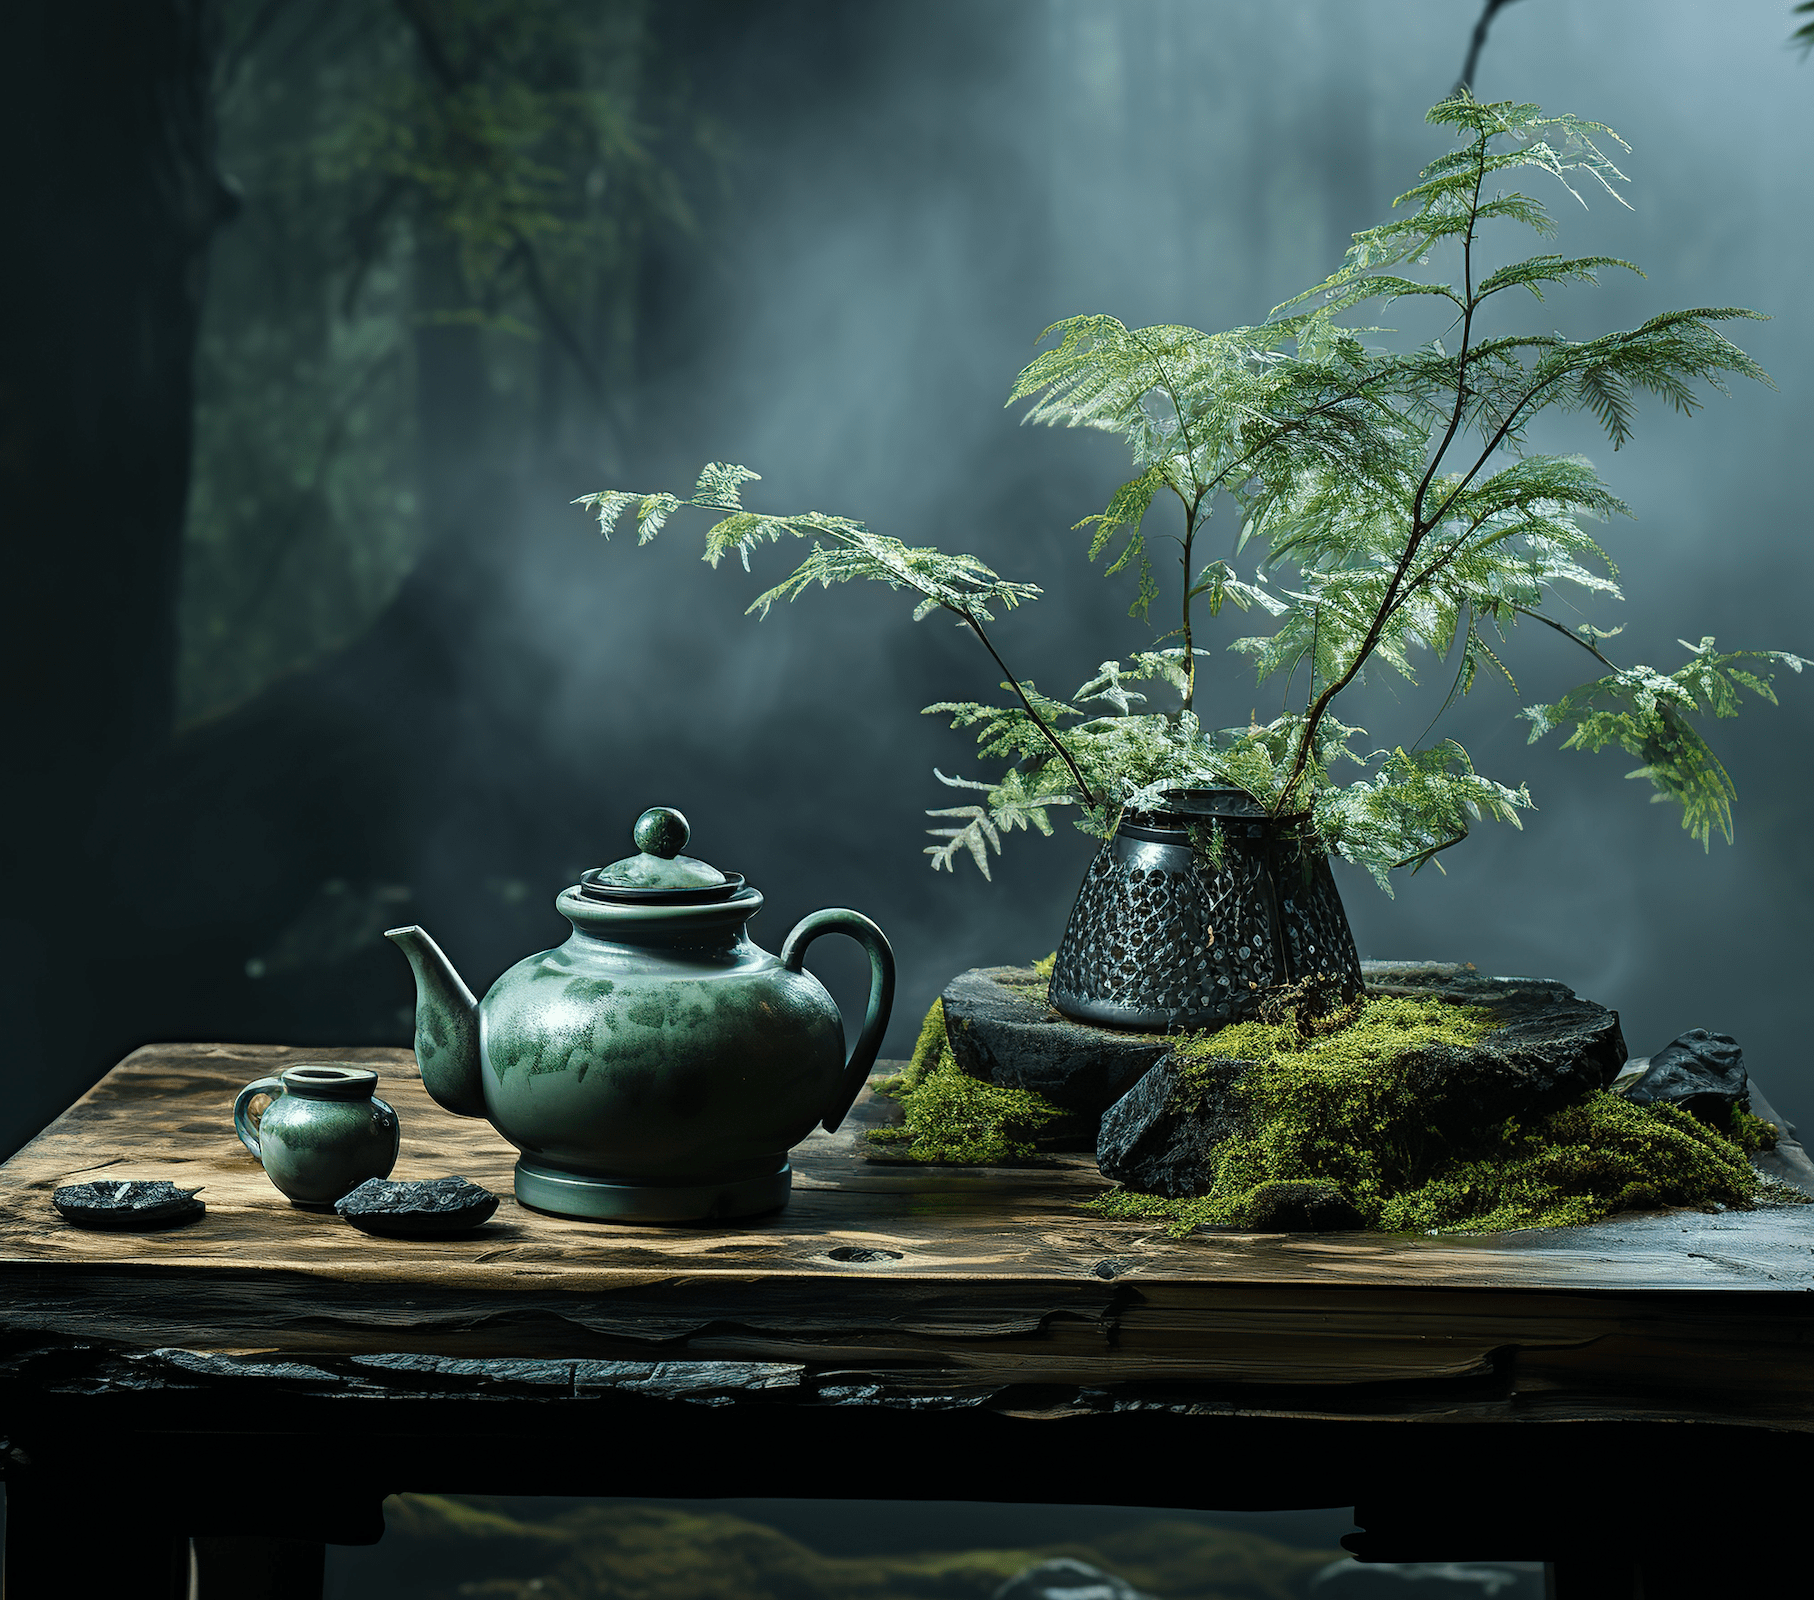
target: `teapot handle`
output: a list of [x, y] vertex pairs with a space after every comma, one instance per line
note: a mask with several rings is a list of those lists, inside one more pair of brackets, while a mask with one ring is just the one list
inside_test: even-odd
[[867, 917], [848, 909], [825, 909], [804, 917], [788, 934], [779, 955], [786, 970], [801, 972], [806, 948], [824, 933], [844, 933], [862, 945], [869, 957], [871, 981], [864, 1023], [822, 1124], [827, 1132], [835, 1132], [857, 1097], [879, 1052], [892, 1008], [896, 971], [891, 948], [878, 926]]
[[236, 1099], [233, 1112], [235, 1129], [241, 1141], [252, 1155], [262, 1163], [262, 1153], [260, 1139], [250, 1115], [250, 1102], [258, 1095], [265, 1095], [273, 1102], [285, 1093], [284, 1085], [279, 1077], [273, 1076], [255, 1081], [241, 1090]]

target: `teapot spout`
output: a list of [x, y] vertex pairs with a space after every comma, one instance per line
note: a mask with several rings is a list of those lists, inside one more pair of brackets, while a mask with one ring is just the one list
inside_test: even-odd
[[456, 1114], [475, 1117], [487, 1116], [480, 1066], [478, 1002], [434, 940], [418, 925], [387, 930], [383, 936], [397, 945], [410, 963], [418, 987], [414, 1047], [424, 1086], [435, 1101]]

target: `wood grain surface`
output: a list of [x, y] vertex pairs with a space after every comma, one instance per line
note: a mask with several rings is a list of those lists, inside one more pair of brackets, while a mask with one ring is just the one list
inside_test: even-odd
[[[783, 1213], [738, 1224], [661, 1228], [566, 1221], [519, 1208], [510, 1196], [514, 1152], [486, 1122], [457, 1118], [432, 1105], [406, 1051], [172, 1044], [139, 1050], [0, 1170], [0, 1331], [14, 1348], [82, 1340], [114, 1351], [111, 1382], [252, 1378], [374, 1393], [506, 1383], [570, 1395], [595, 1386], [683, 1384], [701, 1363], [745, 1365], [744, 1383], [807, 1390], [826, 1403], [1023, 1392], [1032, 1410], [1202, 1406], [1376, 1417], [1713, 1419], [1814, 1432], [1814, 1208], [1629, 1215], [1595, 1227], [1470, 1238], [1210, 1232], [1175, 1241], [1148, 1224], [1096, 1219], [1079, 1205], [1106, 1185], [1086, 1156], [1031, 1170], [916, 1168], [865, 1161], [859, 1136], [886, 1108], [866, 1101], [836, 1135], [817, 1133], [795, 1151], [795, 1196]], [[234, 1137], [230, 1106], [242, 1085], [307, 1059], [374, 1065], [403, 1125], [398, 1179], [462, 1175], [506, 1197], [494, 1221], [474, 1237], [436, 1242], [381, 1240], [288, 1204]], [[70, 1228], [49, 1204], [56, 1186], [97, 1178], [161, 1178], [202, 1190], [207, 1216], [171, 1232], [129, 1236]]]

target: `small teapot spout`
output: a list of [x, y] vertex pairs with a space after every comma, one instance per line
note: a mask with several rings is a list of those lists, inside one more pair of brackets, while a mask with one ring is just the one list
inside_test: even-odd
[[418, 987], [414, 1047], [424, 1086], [439, 1104], [456, 1114], [474, 1117], [487, 1116], [480, 1067], [478, 1006], [475, 998], [436, 943], [419, 925], [387, 930], [383, 936], [397, 945], [410, 963]]

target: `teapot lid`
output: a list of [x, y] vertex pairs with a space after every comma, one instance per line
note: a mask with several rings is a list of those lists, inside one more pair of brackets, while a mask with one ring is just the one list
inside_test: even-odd
[[654, 807], [644, 811], [634, 825], [633, 838], [641, 853], [581, 874], [580, 894], [592, 900], [669, 904], [701, 903], [729, 899], [743, 889], [744, 881], [738, 874], [727, 874], [703, 861], [681, 853], [691, 832], [685, 816], [671, 807]]

